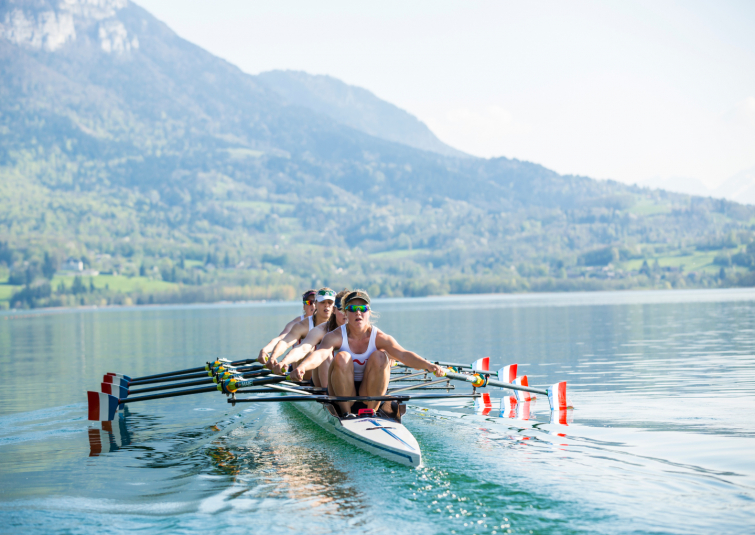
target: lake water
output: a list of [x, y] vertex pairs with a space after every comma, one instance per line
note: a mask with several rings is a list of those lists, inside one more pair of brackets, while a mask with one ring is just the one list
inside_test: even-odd
[[0, 317], [0, 364], [5, 373], [0, 389], [0, 528], [4, 533], [201, 532], [210, 533], [543, 533], [755, 533], [755, 432], [749, 418], [755, 414], [755, 290], [723, 290], [458, 297], [375, 301], [380, 326], [406, 347], [432, 359], [464, 363], [489, 355], [495, 367], [515, 362], [536, 386], [567, 380], [573, 406], [566, 425], [551, 423], [547, 400], [537, 399], [528, 419], [476, 414], [472, 401], [410, 403], [404, 422], [421, 444], [425, 465], [417, 470], [397, 465], [351, 447], [318, 427], [292, 407], [277, 404], [229, 406], [221, 394], [207, 394], [132, 404], [107, 433], [86, 420], [85, 391], [97, 389], [104, 371], [138, 376], [201, 365], [213, 357], [242, 358], [252, 356], [298, 309], [296, 304], [264, 304], [3, 313]]

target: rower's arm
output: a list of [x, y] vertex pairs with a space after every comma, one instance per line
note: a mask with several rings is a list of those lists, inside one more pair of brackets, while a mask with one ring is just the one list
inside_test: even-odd
[[302, 361], [298, 364], [297, 368], [302, 370], [302, 374], [307, 371], [313, 370], [322, 364], [329, 356], [333, 354], [334, 349], [342, 345], [342, 338], [340, 329], [333, 332], [326, 334], [322, 341], [319, 348], [311, 353]]
[[305, 328], [301, 323], [297, 323], [285, 336], [276, 343], [271, 355], [271, 361], [275, 361], [290, 347], [303, 337]]
[[263, 352], [269, 355], [272, 351], [277, 343], [286, 335], [284, 333], [273, 338], [269, 343], [265, 345], [262, 349]]
[[[277, 338], [278, 340], [282, 339], [285, 335], [289, 333], [294, 326], [298, 323], [302, 321], [301, 317], [296, 317], [288, 323], [286, 325]], [[272, 346], [270, 349], [272, 350]]]
[[281, 365], [299, 361], [311, 352], [322, 340], [326, 333], [324, 329], [317, 327], [319, 328], [312, 329], [302, 341], [300, 345], [290, 351], [280, 363]]
[[426, 370], [431, 372], [438, 376], [443, 376], [443, 370], [437, 365], [428, 361], [414, 352], [404, 349], [393, 337], [380, 332], [376, 341], [376, 348], [387, 352], [390, 357], [412, 368], [420, 370]]

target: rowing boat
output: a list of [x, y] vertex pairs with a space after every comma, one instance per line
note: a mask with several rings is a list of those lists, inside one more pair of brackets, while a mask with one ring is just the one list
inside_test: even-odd
[[422, 459], [420, 448], [415, 438], [411, 433], [400, 421], [400, 415], [395, 418], [380, 416], [365, 416], [347, 419], [340, 417], [332, 403], [326, 402], [291, 402], [290, 404], [322, 428], [356, 447], [373, 454], [404, 465], [415, 467], [420, 466]]
[[[443, 379], [431, 380], [426, 378], [419, 384], [394, 388], [382, 396], [332, 396], [325, 394], [325, 390], [298, 383], [292, 383], [289, 377], [277, 376], [250, 359], [232, 362], [217, 360], [201, 367], [136, 378], [110, 372], [104, 376], [100, 392], [88, 391], [89, 420], [103, 421], [103, 426], [113, 420], [120, 407], [127, 403], [219, 391], [228, 396], [227, 403], [244, 403], [286, 402], [290, 404], [322, 428], [357, 448], [397, 463], [416, 468], [422, 464], [422, 453], [416, 439], [401, 422], [408, 400], [464, 398], [485, 398], [483, 405], [487, 406], [490, 402], [489, 393], [481, 394], [476, 390], [491, 387], [505, 388], [521, 393], [547, 395], [553, 417], [554, 411], [560, 414], [569, 408], [566, 399], [566, 382], [560, 382], [545, 390], [528, 386], [527, 376], [517, 377], [515, 365], [509, 365], [496, 372], [489, 371], [489, 358], [485, 357], [470, 365], [436, 362], [440, 366], [445, 366]], [[393, 417], [364, 408], [358, 415], [342, 416], [337, 403], [348, 402], [391, 402]], [[473, 388], [471, 393], [422, 394], [406, 393], [406, 391], [421, 388], [438, 388], [436, 383], [451, 380], [470, 383]], [[400, 373], [390, 381], [414, 378], [420, 374]], [[238, 398], [236, 394], [263, 394], [267, 392], [286, 395], [266, 395]], [[159, 386], [148, 386], [155, 383], [169, 383]], [[498, 375], [497, 381], [489, 376]]]

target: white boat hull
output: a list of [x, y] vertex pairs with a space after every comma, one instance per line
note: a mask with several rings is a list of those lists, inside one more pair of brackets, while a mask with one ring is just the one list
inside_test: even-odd
[[377, 417], [367, 417], [343, 420], [331, 414], [323, 403], [313, 402], [289, 402], [301, 412], [324, 429], [360, 449], [384, 458], [407, 466], [418, 467], [422, 461], [420, 448], [414, 436], [400, 423], [392, 419]]

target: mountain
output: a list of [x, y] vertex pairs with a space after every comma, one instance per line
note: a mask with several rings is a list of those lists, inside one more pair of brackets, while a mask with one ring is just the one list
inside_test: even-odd
[[[423, 295], [437, 293], [717, 285], [732, 284], [750, 260], [735, 255], [751, 240], [755, 207], [574, 176], [563, 176], [534, 163], [502, 158], [469, 158], [443, 145], [415, 118], [365, 91], [330, 78], [278, 71], [254, 77], [184, 40], [142, 8], [125, 0], [9, 0], [0, 5], [0, 218], [0, 283], [0, 303], [32, 306], [176, 300], [193, 301], [293, 296], [303, 286], [364, 286], [377, 295]], [[68, 277], [50, 279], [64, 259], [120, 279], [93, 279], [88, 290]], [[664, 271], [653, 261], [680, 254], [675, 271]], [[678, 265], [706, 265], [688, 277]]]
[[715, 196], [724, 198], [744, 204], [755, 205], [755, 167], [736, 174], [723, 182], [714, 192]]
[[687, 177], [671, 177], [665, 178], [655, 177], [642, 183], [643, 186], [655, 189], [659, 189], [691, 195], [707, 197], [713, 195], [710, 189], [698, 179]]
[[348, 85], [341, 81], [329, 76], [320, 75], [316, 76], [298, 71], [282, 71], [278, 70], [262, 73], [257, 77], [280, 95], [287, 104], [304, 107], [329, 117], [339, 123], [379, 138], [447, 156], [466, 157], [470, 156], [441, 142], [426, 125], [410, 114], [394, 105], [377, 98], [374, 94], [365, 89]]

